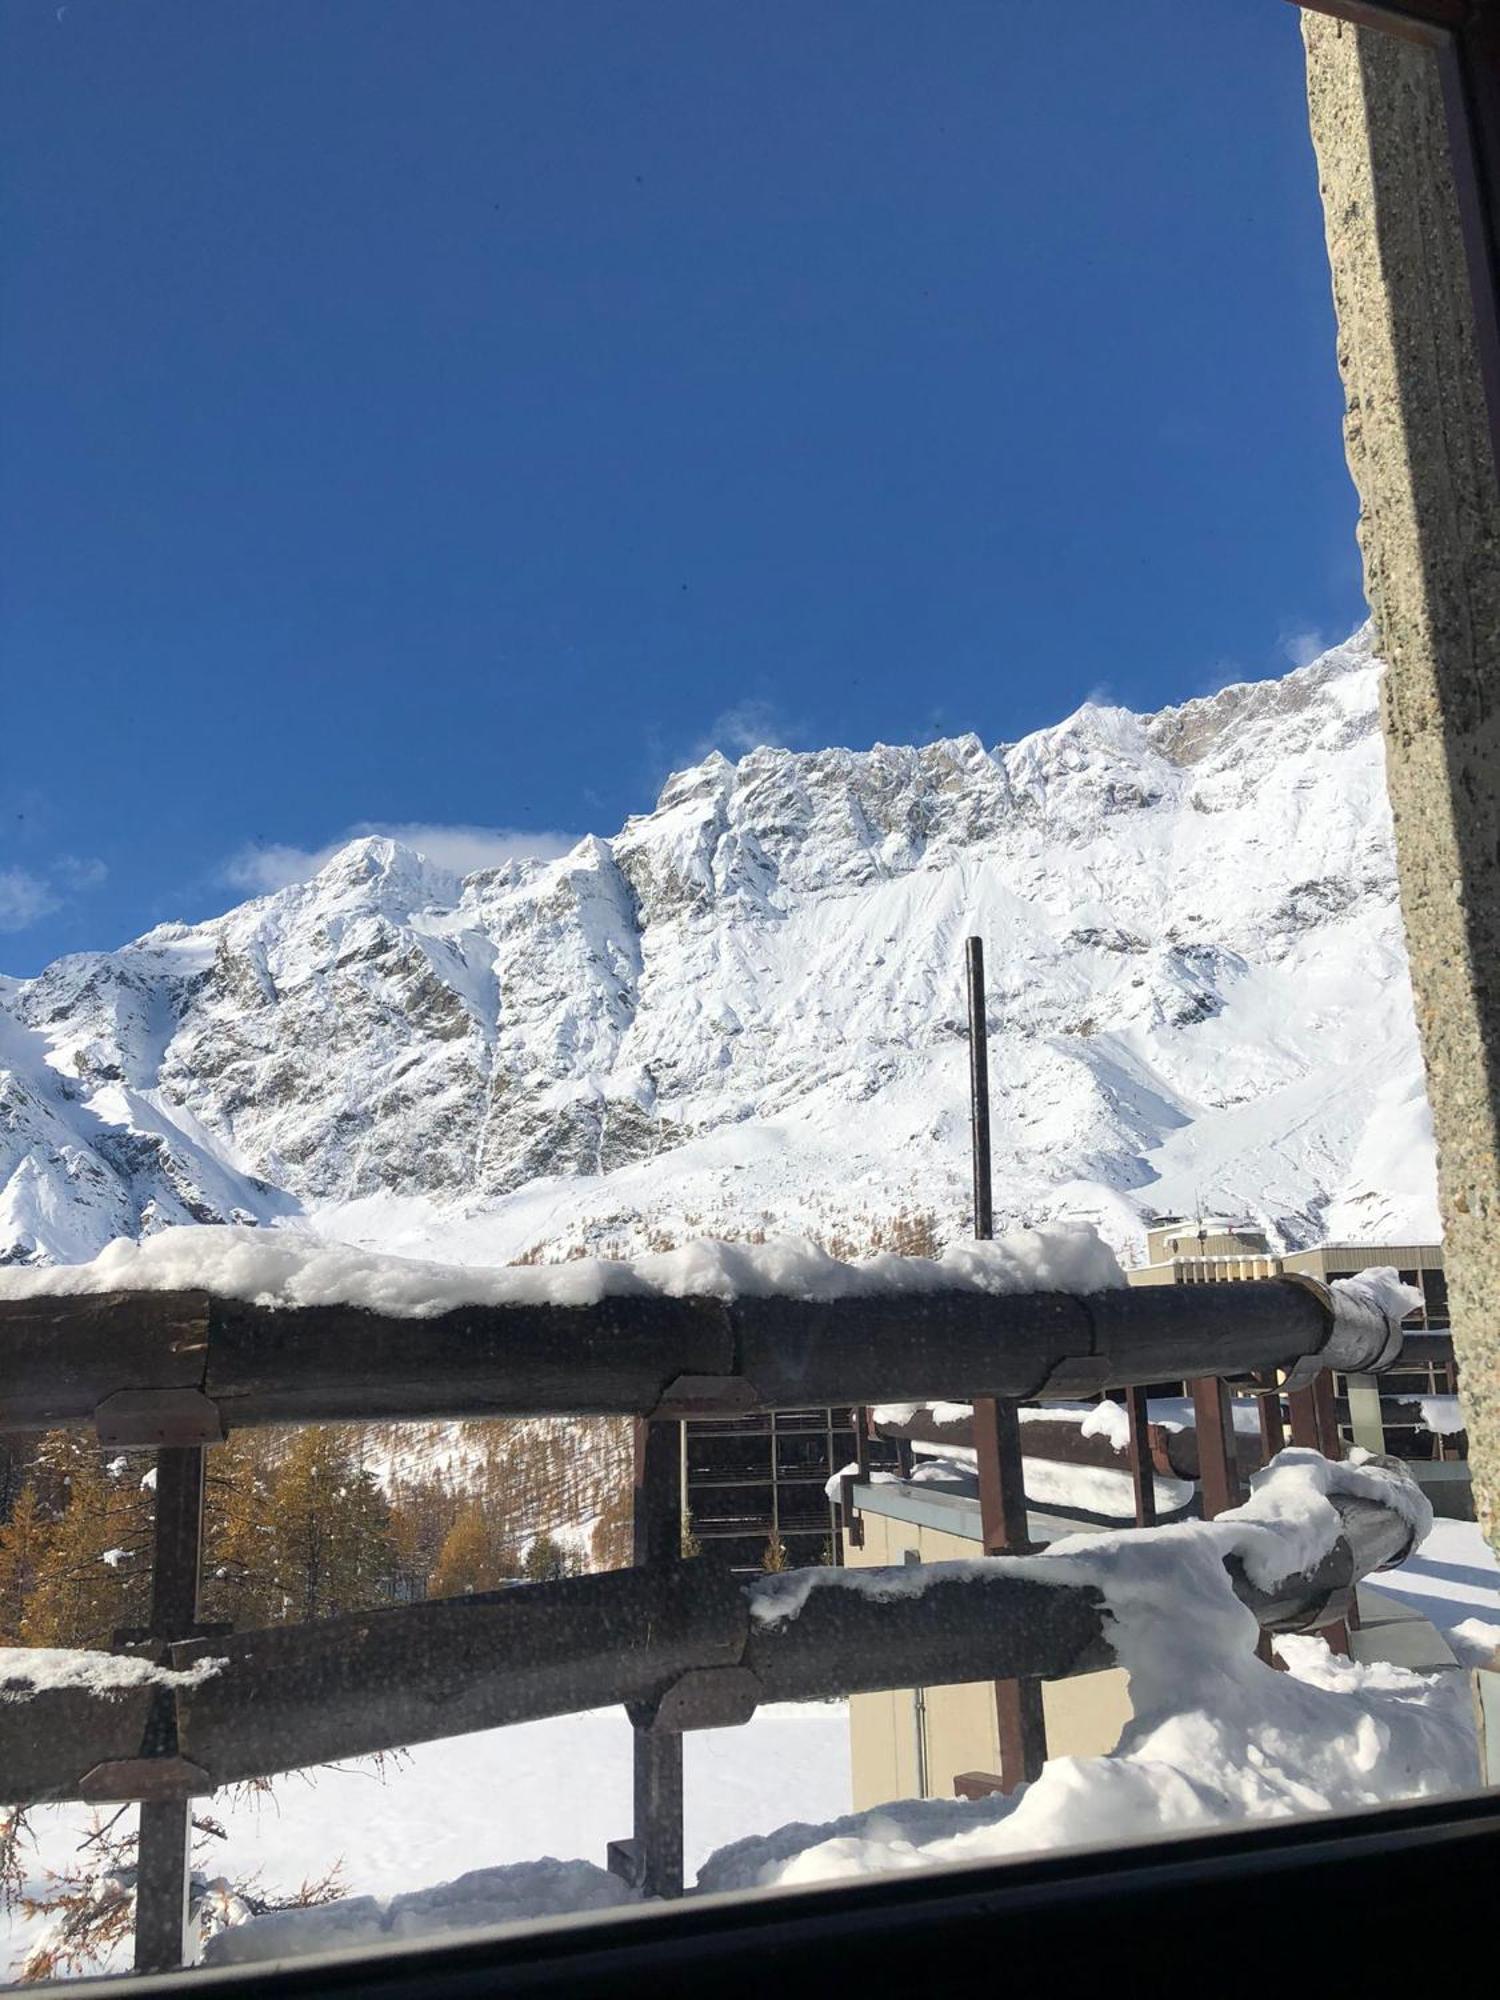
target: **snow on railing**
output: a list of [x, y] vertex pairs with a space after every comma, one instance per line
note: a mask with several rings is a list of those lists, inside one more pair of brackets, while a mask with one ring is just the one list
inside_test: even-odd
[[[1151, 1382], [1285, 1370], [1282, 1387], [1300, 1391], [1326, 1368], [1382, 1370], [1400, 1353], [1400, 1322], [1390, 1300], [1286, 1280], [1132, 1291], [1092, 1230], [1060, 1226], [955, 1248], [936, 1259], [876, 1258], [845, 1265], [808, 1245], [701, 1246], [628, 1265], [600, 1261], [475, 1273], [373, 1256], [291, 1231], [188, 1229], [112, 1247], [86, 1267], [0, 1271], [0, 1431], [86, 1424], [111, 1446], [157, 1445], [159, 1470], [150, 1644], [159, 1672], [109, 1686], [12, 1676], [0, 1709], [0, 1770], [14, 1799], [144, 1799], [136, 1964], [149, 1969], [179, 1962], [186, 1802], [233, 1779], [614, 1702], [632, 1705], [638, 1833], [614, 1858], [634, 1885], [670, 1894], [681, 1873], [681, 1732], [746, 1719], [758, 1702], [995, 1677], [1033, 1683], [1102, 1665], [1126, 1625], [1108, 1576], [1046, 1556], [903, 1574], [899, 1589], [786, 1579], [758, 1598], [710, 1563], [680, 1561], [680, 1464], [672, 1421], [697, 1413], [980, 1396], [995, 1404]], [[296, 1626], [192, 1640], [204, 1447], [244, 1424], [599, 1412], [641, 1417], [636, 1569]], [[1273, 1522], [1262, 1510], [1239, 1541], [1189, 1544], [1252, 1615], [1248, 1630], [1295, 1631], [1337, 1616], [1356, 1577], [1404, 1552], [1414, 1527], [1399, 1485], [1342, 1483], [1313, 1492], [1302, 1469], [1302, 1501]], [[1302, 1566], [1275, 1576], [1266, 1534]]]
[[[1029, 1786], [982, 1800], [898, 1800], [823, 1826], [793, 1825], [722, 1848], [698, 1872], [699, 1892], [833, 1880], [911, 1868], [1144, 1838], [1253, 1818], [1349, 1808], [1467, 1788], [1480, 1780], [1464, 1677], [1428, 1678], [1385, 1663], [1363, 1666], [1334, 1657], [1318, 1638], [1286, 1634], [1275, 1641], [1288, 1671], [1273, 1671], [1255, 1653], [1262, 1624], [1251, 1604], [1285, 1599], [1289, 1580], [1326, 1570], [1358, 1518], [1391, 1561], [1420, 1541], [1432, 1519], [1421, 1493], [1397, 1466], [1358, 1459], [1335, 1465], [1310, 1452], [1290, 1450], [1257, 1476], [1249, 1503], [1217, 1520], [1075, 1538], [1046, 1555], [875, 1570], [804, 1571], [762, 1578], [746, 1588], [753, 1622], [765, 1634], [789, 1634], [815, 1604], [843, 1599], [879, 1613], [927, 1603], [956, 1584], [1045, 1577], [1054, 1590], [1096, 1596], [1114, 1658], [1130, 1672], [1132, 1718], [1112, 1753], [1052, 1760]], [[635, 1901], [635, 1892], [581, 1859], [490, 1869], [383, 1904], [371, 1897], [237, 1925], [209, 1944], [208, 1963], [240, 1962], [344, 1944], [426, 1936], [454, 1925], [510, 1921]]]
[[171, 1673], [96, 1654], [0, 1655], [0, 1763], [12, 1801], [129, 1798], [151, 1789], [152, 1774], [137, 1749], [148, 1704], [172, 1703], [175, 1782], [190, 1791], [475, 1730], [626, 1703], [666, 1734], [744, 1721], [761, 1702], [815, 1699], [890, 1688], [1029, 1676], [1062, 1679], [1118, 1661], [1134, 1673], [1151, 1670], [1155, 1647], [1218, 1656], [1254, 1644], [1259, 1631], [1302, 1631], [1337, 1619], [1359, 1577], [1402, 1560], [1431, 1524], [1427, 1500], [1395, 1463], [1335, 1463], [1294, 1448], [1260, 1476], [1248, 1506], [1217, 1520], [1073, 1539], [1054, 1552], [882, 1569], [805, 1568], [742, 1584], [705, 1558], [178, 1643], [167, 1650]]
[[1034, 1290], [1083, 1295], [1124, 1284], [1122, 1267], [1092, 1225], [1065, 1222], [1006, 1232], [992, 1241], [952, 1243], [933, 1259], [882, 1252], [854, 1261], [840, 1260], [812, 1241], [792, 1237], [756, 1245], [705, 1240], [627, 1260], [588, 1257], [541, 1265], [455, 1266], [364, 1250], [296, 1227], [197, 1226], [168, 1228], [144, 1239], [119, 1238], [85, 1264], [0, 1268], [0, 1301], [91, 1296], [135, 1292], [200, 1292], [274, 1309], [346, 1306], [390, 1317], [425, 1319], [462, 1307], [547, 1305], [583, 1307], [612, 1298], [788, 1298], [814, 1301], [964, 1290], [999, 1296]]
[[1009, 1399], [1096, 1394], [1103, 1387], [1286, 1367], [1296, 1388], [1325, 1368], [1381, 1371], [1400, 1353], [1400, 1320], [1375, 1293], [1287, 1278], [1198, 1287], [1128, 1288], [1093, 1230], [1057, 1225], [951, 1249], [938, 1259], [875, 1258], [847, 1265], [808, 1245], [698, 1245], [633, 1264], [583, 1260], [557, 1266], [458, 1271], [360, 1252], [288, 1231], [203, 1228], [165, 1231], [141, 1244], [116, 1244], [87, 1266], [0, 1271], [0, 1432], [93, 1422], [103, 1443], [209, 1444], [231, 1427], [282, 1422], [605, 1414], [674, 1418], [707, 1413], [979, 1395]]

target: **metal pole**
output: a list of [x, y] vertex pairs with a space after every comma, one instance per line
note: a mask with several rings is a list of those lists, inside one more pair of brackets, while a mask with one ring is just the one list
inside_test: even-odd
[[[1030, 1547], [1019, 1424], [1015, 1403], [980, 1397], [974, 1404], [973, 1434], [978, 1478], [982, 1544], [985, 1555], [1025, 1553]], [[969, 1036], [974, 1237], [980, 1241], [993, 1237], [993, 1208], [985, 978], [982, 939], [973, 935], [965, 941]], [[994, 1683], [1002, 1790], [1008, 1792], [1040, 1775], [1047, 1753], [1042, 1687], [1039, 1680], [998, 1680]]]
[[[153, 1576], [148, 1632], [151, 1640], [163, 1643], [192, 1637], [197, 1620], [204, 1482], [204, 1452], [197, 1446], [160, 1447], [156, 1455]], [[134, 1964], [137, 1972], [169, 1971], [186, 1963], [191, 1867], [191, 1801], [183, 1799], [145, 1801], [139, 1809]]]
[[980, 1240], [989, 1240], [993, 1234], [990, 1119], [984, 962], [982, 939], [972, 936], [966, 940], [966, 960], [969, 1030], [974, 1236]]

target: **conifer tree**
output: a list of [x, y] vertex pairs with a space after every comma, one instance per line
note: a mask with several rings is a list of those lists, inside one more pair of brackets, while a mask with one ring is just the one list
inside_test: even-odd
[[0, 1644], [15, 1645], [22, 1643], [25, 1634], [28, 1608], [48, 1559], [52, 1530], [41, 1511], [34, 1486], [28, 1482], [19, 1492], [9, 1519], [0, 1524]]
[[785, 1571], [791, 1567], [789, 1555], [779, 1531], [773, 1530], [767, 1541], [761, 1562], [762, 1572], [773, 1573]]
[[593, 1565], [597, 1570], [610, 1570], [631, 1566], [633, 1551], [634, 1493], [632, 1483], [622, 1478], [617, 1482], [608, 1496], [592, 1530], [590, 1549]]
[[514, 1551], [498, 1540], [481, 1504], [471, 1500], [461, 1507], [445, 1540], [429, 1579], [429, 1594], [434, 1597], [446, 1597], [493, 1590], [518, 1577], [522, 1569]]
[[426, 1475], [396, 1481], [390, 1493], [391, 1529], [397, 1595], [407, 1601], [439, 1593], [433, 1581], [447, 1539], [455, 1526], [463, 1499], [452, 1480], [442, 1475]]
[[527, 1581], [542, 1582], [557, 1580], [572, 1573], [573, 1567], [568, 1551], [549, 1532], [535, 1536], [527, 1550], [523, 1565], [523, 1573]]
[[239, 1432], [208, 1452], [205, 1467], [203, 1564], [200, 1585], [200, 1611], [204, 1619], [228, 1621], [240, 1630], [277, 1622], [283, 1614], [283, 1594], [278, 1577], [276, 1532], [273, 1520], [276, 1467], [276, 1444], [255, 1433]]
[[50, 1494], [53, 1517], [21, 1625], [24, 1643], [68, 1647], [107, 1647], [119, 1626], [143, 1624], [149, 1599], [152, 1503], [141, 1458], [118, 1455], [108, 1460], [80, 1436], [55, 1432], [42, 1441], [34, 1469], [40, 1506]]
[[373, 1605], [387, 1595], [394, 1560], [388, 1508], [372, 1473], [357, 1461], [357, 1439], [346, 1427], [316, 1426], [297, 1431], [277, 1462], [271, 1483], [270, 1514], [272, 1563], [271, 1616], [299, 1623]]

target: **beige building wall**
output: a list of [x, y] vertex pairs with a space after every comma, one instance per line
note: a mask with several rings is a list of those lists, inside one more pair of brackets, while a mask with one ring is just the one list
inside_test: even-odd
[[1177, 1256], [1185, 1257], [1270, 1254], [1270, 1245], [1262, 1232], [1234, 1229], [1222, 1224], [1200, 1224], [1195, 1220], [1179, 1220], [1149, 1227], [1146, 1233], [1147, 1264], [1167, 1263]]
[[[1126, 1273], [1129, 1284], [1139, 1287], [1257, 1279], [1296, 1273], [1326, 1279], [1330, 1272], [1344, 1273], [1387, 1266], [1405, 1270], [1443, 1270], [1443, 1251], [1438, 1244], [1324, 1244], [1306, 1250], [1276, 1254], [1253, 1247], [1259, 1238], [1209, 1234], [1202, 1243], [1181, 1224], [1147, 1231], [1149, 1262]], [[1172, 1243], [1181, 1244], [1181, 1254], [1171, 1253]]]
[[1331, 1272], [1345, 1272], [1390, 1266], [1399, 1269], [1443, 1269], [1443, 1248], [1437, 1244], [1350, 1244], [1328, 1243], [1307, 1250], [1286, 1253], [1280, 1260], [1285, 1270], [1325, 1278]]
[[[954, 1777], [968, 1771], [999, 1772], [999, 1746], [992, 1682], [924, 1689], [904, 1689], [854, 1696], [850, 1702], [853, 1803], [856, 1812], [903, 1797], [954, 1797]], [[1049, 1756], [1100, 1754], [1113, 1748], [1131, 1712], [1126, 1672], [1114, 1669], [1044, 1685], [1043, 1694]], [[923, 1563], [972, 1559], [979, 1553], [976, 1541], [912, 1522], [864, 1512], [864, 1547], [846, 1547], [845, 1560], [850, 1567], [900, 1567], [912, 1554]]]

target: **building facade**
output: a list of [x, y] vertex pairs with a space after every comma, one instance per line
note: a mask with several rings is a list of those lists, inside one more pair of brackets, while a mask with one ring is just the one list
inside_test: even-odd
[[736, 1573], [749, 1574], [772, 1566], [799, 1567], [839, 1561], [838, 1512], [827, 1490], [834, 1475], [856, 1458], [855, 1412], [847, 1407], [749, 1413], [720, 1419], [694, 1419], [682, 1424], [684, 1541], [721, 1556]]
[[1405, 1321], [1405, 1343], [1400, 1366], [1379, 1378], [1335, 1376], [1335, 1394], [1341, 1432], [1346, 1442], [1403, 1458], [1441, 1515], [1474, 1518], [1467, 1462], [1467, 1439], [1460, 1406], [1442, 1247], [1432, 1243], [1330, 1243], [1299, 1251], [1273, 1252], [1264, 1233], [1244, 1224], [1161, 1216], [1147, 1231], [1147, 1263], [1126, 1273], [1131, 1285], [1192, 1284], [1306, 1274], [1326, 1284], [1373, 1268], [1394, 1267], [1403, 1281], [1421, 1290], [1423, 1302]]

